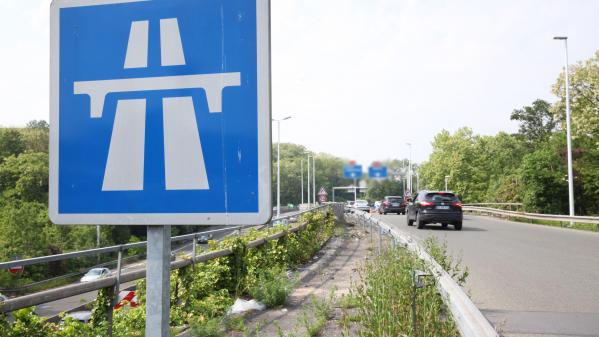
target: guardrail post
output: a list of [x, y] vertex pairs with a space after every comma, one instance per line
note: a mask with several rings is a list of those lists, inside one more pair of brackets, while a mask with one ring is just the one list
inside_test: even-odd
[[381, 253], [382, 247], [382, 229], [380, 225], [381, 224], [378, 224], [379, 240], [378, 251], [378, 255], [382, 254]]
[[192, 268], [194, 268], [195, 264], [197, 248], [197, 240], [196, 235], [194, 235], [192, 245]]
[[118, 252], [117, 264], [116, 279], [115, 285], [113, 289], [113, 294], [110, 308], [107, 311], [108, 331], [108, 335], [112, 337], [113, 323], [113, 308], [118, 304], [119, 298], [120, 287], [120, 283], [122, 264], [122, 246], [120, 246]]

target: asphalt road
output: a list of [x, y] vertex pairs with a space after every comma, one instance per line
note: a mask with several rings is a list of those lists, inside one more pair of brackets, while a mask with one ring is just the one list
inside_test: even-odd
[[465, 215], [462, 231], [456, 231], [450, 226], [444, 230], [439, 224], [429, 225], [423, 230], [407, 226], [404, 215], [376, 215], [388, 224], [413, 236], [422, 239], [431, 235], [446, 241], [451, 252], [461, 256], [464, 264], [470, 271], [466, 286], [474, 302], [487, 318], [506, 336], [599, 336], [599, 233], [586, 232], [545, 226], [520, 223], [479, 216]]

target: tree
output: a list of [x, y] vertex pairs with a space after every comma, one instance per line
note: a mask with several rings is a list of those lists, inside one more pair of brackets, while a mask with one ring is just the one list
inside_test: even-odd
[[[599, 51], [597, 51], [594, 57], [583, 62], [579, 62], [569, 67], [570, 79], [571, 112], [572, 128], [573, 138], [584, 136], [594, 139], [595, 144], [599, 144]], [[554, 105], [552, 110], [557, 119], [562, 122], [562, 129], [565, 129], [565, 85], [564, 72], [562, 72], [553, 86], [552, 91], [559, 99]]]
[[48, 196], [48, 153], [25, 152], [17, 156], [12, 155], [6, 158], [4, 162], [0, 165], [0, 191], [5, 198], [14, 198], [26, 201], [35, 201], [46, 204]]
[[7, 157], [13, 155], [17, 155], [25, 150], [25, 144], [23, 140], [22, 134], [18, 131], [14, 129], [6, 128], [0, 128], [0, 163]]
[[529, 141], [535, 143], [542, 141], [546, 141], [552, 134], [558, 124], [551, 109], [551, 104], [541, 99], [538, 99], [533, 102], [531, 106], [526, 106], [521, 109], [514, 109], [511, 115], [511, 120], [516, 120], [520, 122], [519, 133]]

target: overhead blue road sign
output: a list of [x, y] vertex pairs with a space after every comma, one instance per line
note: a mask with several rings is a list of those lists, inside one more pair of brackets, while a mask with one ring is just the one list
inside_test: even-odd
[[358, 179], [362, 177], [362, 165], [345, 165], [344, 168], [343, 172], [344, 178], [351, 179]]
[[382, 179], [387, 177], [387, 167], [385, 166], [370, 166], [369, 169], [369, 178], [376, 179]]
[[168, 1], [96, 0], [55, 0], [52, 5], [51, 22], [51, 80], [50, 217], [57, 224], [219, 224], [264, 223], [271, 217], [270, 172], [269, 17], [268, 0], [172, 0]]

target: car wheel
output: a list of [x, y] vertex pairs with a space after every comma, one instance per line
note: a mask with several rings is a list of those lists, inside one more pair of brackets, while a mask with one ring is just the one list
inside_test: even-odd
[[442, 228], [446, 228], [449, 226], [447, 225], [449, 224], [445, 223], [440, 224], [442, 225]]
[[416, 215], [416, 220], [417, 228], [419, 229], [423, 229], [425, 225], [424, 220], [423, 222], [420, 218], [420, 216], [418, 212]]
[[462, 222], [460, 221], [455, 223], [454, 224], [454, 229], [457, 230], [461, 230], [462, 228]]

